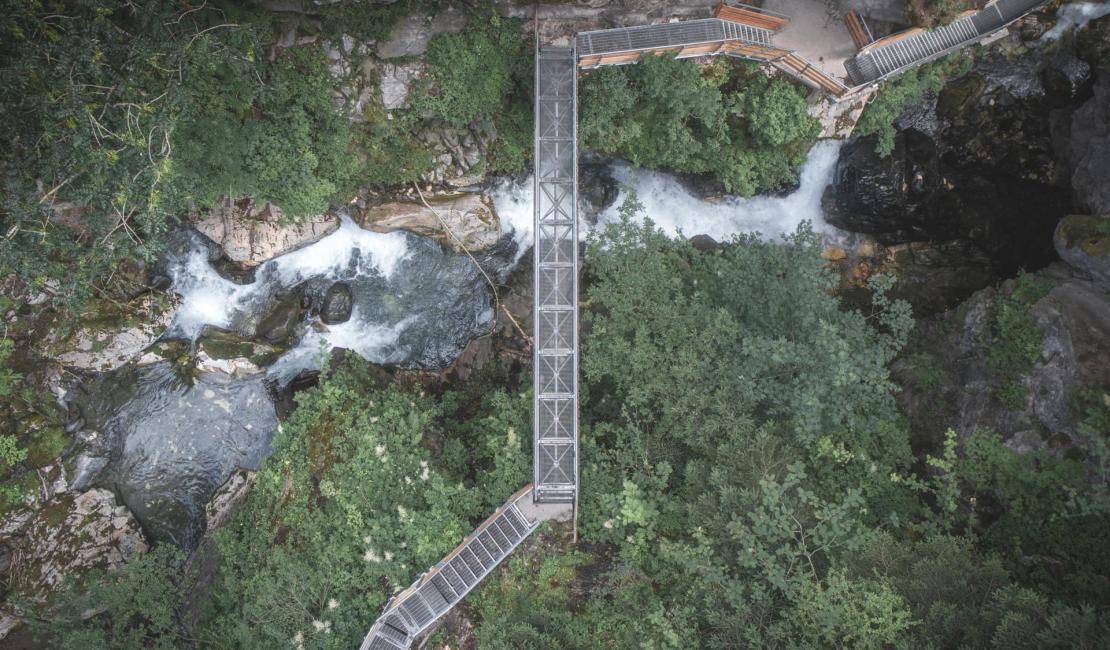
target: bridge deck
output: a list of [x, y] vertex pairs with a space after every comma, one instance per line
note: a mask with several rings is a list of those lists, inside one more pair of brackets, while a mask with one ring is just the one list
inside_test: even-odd
[[445, 614], [464, 597], [529, 535], [539, 527], [540, 521], [525, 515], [526, 504], [522, 502], [531, 500], [531, 486], [527, 486], [514, 495], [447, 556], [415, 581], [411, 586], [391, 599], [364, 639], [359, 650], [405, 650], [439, 618]]
[[1046, 0], [998, 0], [975, 12], [970, 12], [943, 26], [930, 30], [914, 29], [894, 34], [874, 42], [864, 48], [846, 64], [850, 80], [857, 85], [870, 84], [918, 65], [931, 61], [975, 42], [990, 34], [999, 30], [1046, 2]]
[[578, 422], [577, 339], [578, 308], [577, 303], [578, 234], [577, 225], [577, 149], [576, 136], [577, 70], [575, 48], [537, 48], [535, 60], [534, 229], [534, 493], [536, 502], [575, 502], [577, 497], [577, 426]]

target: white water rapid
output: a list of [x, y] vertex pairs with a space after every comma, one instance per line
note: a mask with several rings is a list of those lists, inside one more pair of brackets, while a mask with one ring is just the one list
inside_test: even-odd
[[[810, 151], [800, 174], [800, 186], [785, 196], [759, 196], [748, 198], [729, 196], [716, 203], [706, 201], [692, 194], [674, 175], [635, 167], [621, 163], [610, 166], [611, 175], [623, 186], [617, 200], [600, 214], [599, 223], [604, 224], [619, 220], [618, 212], [627, 195], [626, 187], [631, 187], [644, 207], [639, 216], [649, 218], [660, 228], [671, 235], [681, 234], [687, 237], [703, 234], [722, 242], [737, 234], [758, 234], [767, 239], [778, 239], [795, 231], [801, 222], [810, 221], [815, 231], [837, 240], [842, 232], [825, 221], [820, 204], [823, 191], [831, 181], [841, 143], [833, 140], [825, 140], [817, 143]], [[493, 190], [495, 206], [506, 232], [511, 232], [521, 245], [518, 258], [530, 243], [532, 235], [532, 178], [522, 182], [501, 184]], [[580, 234], [584, 238], [591, 225], [580, 221]]]
[[1057, 22], [1042, 38], [1048, 40], [1056, 40], [1072, 27], [1081, 28], [1090, 21], [1110, 14], [1110, 2], [1078, 2], [1062, 6], [1059, 10], [1057, 16]]

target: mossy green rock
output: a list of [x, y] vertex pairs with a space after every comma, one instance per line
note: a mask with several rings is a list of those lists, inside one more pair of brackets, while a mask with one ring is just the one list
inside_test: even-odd
[[1110, 217], [1100, 217], [1084, 215], [1070, 215], [1061, 220], [1055, 232], [1054, 245], [1061, 258], [1070, 265], [1105, 287], [1110, 288]]
[[284, 352], [284, 348], [244, 338], [233, 331], [211, 327], [208, 327], [197, 341], [197, 350], [203, 352], [210, 358], [216, 360], [230, 360], [240, 358], [246, 359], [257, 366], [263, 367], [271, 364]]

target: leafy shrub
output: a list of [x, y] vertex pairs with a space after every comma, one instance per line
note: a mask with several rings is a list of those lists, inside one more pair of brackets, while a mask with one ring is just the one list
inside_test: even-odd
[[583, 146], [600, 152], [622, 156], [639, 165], [697, 173], [712, 173], [731, 192], [746, 195], [781, 187], [797, 180], [796, 167], [801, 164], [818, 131], [816, 121], [807, 116], [804, 98], [789, 82], [769, 79], [755, 67], [738, 64], [720, 64], [699, 68], [695, 63], [666, 56], [646, 57], [635, 66], [607, 67], [592, 72], [580, 82], [580, 136]]
[[935, 392], [941, 389], [946, 383], [948, 376], [943, 364], [932, 355], [926, 352], [914, 353], [910, 358], [910, 374], [915, 384], [923, 390]]
[[518, 171], [530, 159], [532, 142], [532, 112], [530, 100], [532, 79], [532, 50], [522, 34], [522, 21], [501, 17], [487, 4], [471, 16], [462, 32], [437, 35], [430, 43], [427, 55], [427, 74], [415, 92], [412, 104], [416, 112], [430, 112], [454, 127], [463, 127], [482, 119], [491, 122], [497, 134], [486, 164], [488, 171]]
[[961, 54], [953, 54], [941, 60], [924, 65], [883, 82], [877, 93], [866, 107], [857, 123], [855, 131], [862, 136], [878, 134], [876, 150], [883, 158], [893, 151], [897, 120], [907, 108], [922, 98], [926, 92], [940, 92], [947, 80], [964, 74], [971, 68], [972, 58]]
[[1010, 408], [1020, 408], [1025, 402], [1025, 389], [1017, 380], [1029, 371], [1040, 357], [1043, 335], [1029, 313], [1029, 308], [1050, 290], [1052, 284], [1036, 276], [1022, 273], [1016, 280], [1014, 289], [1007, 295], [998, 295], [992, 306], [992, 335], [988, 352], [988, 359], [991, 369], [1004, 380], [1005, 385], [998, 395], [999, 399]]

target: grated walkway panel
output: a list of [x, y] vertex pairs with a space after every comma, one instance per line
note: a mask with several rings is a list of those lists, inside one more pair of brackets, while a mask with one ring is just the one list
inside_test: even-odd
[[578, 417], [577, 346], [577, 271], [578, 267], [576, 106], [577, 96], [577, 58], [574, 48], [541, 48], [537, 47], [535, 61], [535, 85], [537, 92], [535, 105], [534, 270], [534, 498], [538, 503], [574, 502], [577, 495], [577, 421]]
[[1046, 0], [999, 0], [974, 13], [962, 17], [935, 29], [900, 34], [875, 42], [844, 64], [851, 80], [856, 85], [868, 84], [896, 74], [911, 67], [930, 61], [975, 42], [1003, 27], [1043, 4]]
[[725, 41], [741, 41], [762, 45], [771, 45], [772, 30], [716, 18], [671, 23], [591, 31], [579, 33], [576, 38], [577, 55], [582, 57], [589, 56], [672, 48]]
[[408, 588], [391, 599], [364, 639], [359, 650], [407, 650], [414, 641], [468, 594], [476, 586], [529, 535], [538, 528], [540, 522], [528, 520], [517, 505], [518, 500], [530, 498], [531, 485], [516, 494], [483, 523], [453, 551], [437, 564], [421, 576]]

